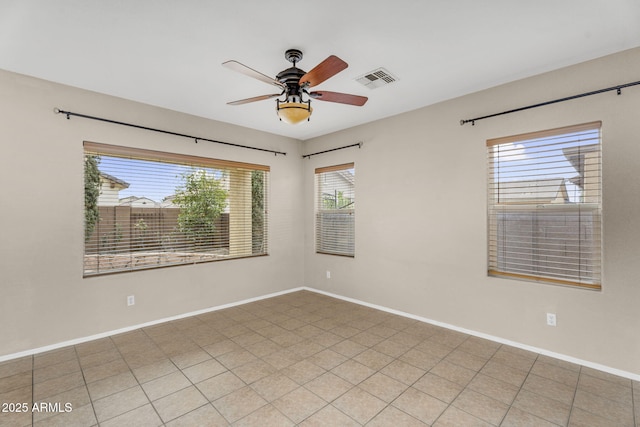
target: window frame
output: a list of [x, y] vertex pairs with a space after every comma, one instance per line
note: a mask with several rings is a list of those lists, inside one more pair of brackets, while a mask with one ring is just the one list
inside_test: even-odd
[[[602, 122], [596, 121], [587, 123], [487, 140], [487, 256], [488, 276], [506, 278], [595, 290], [601, 290], [602, 286], [603, 232], [602, 207]], [[498, 179], [493, 176], [496, 156], [495, 147], [507, 144], [521, 144], [524, 150], [524, 143], [554, 138], [561, 139], [563, 135], [571, 136], [582, 132], [597, 132], [597, 143], [579, 146], [596, 145], [596, 149], [583, 151], [596, 153], [597, 165], [597, 176], [591, 177], [597, 179], [596, 187], [590, 187], [592, 192], [586, 200], [569, 202], [568, 198], [562, 202], [519, 201], [514, 199], [504, 202], [496, 201], [496, 195], [501, 191]], [[515, 268], [499, 268], [498, 263], [499, 242], [498, 215], [517, 214], [525, 215], [530, 214], [534, 224], [548, 214], [551, 218], [560, 214], [565, 219], [577, 214], [579, 226], [582, 226], [582, 218], [596, 225], [588, 233], [591, 245], [587, 247], [593, 249], [593, 254], [580, 246], [579, 254], [576, 258], [581, 266], [584, 261], [594, 268], [592, 274], [583, 276], [579, 272], [576, 279], [569, 279], [553, 272], [547, 267], [546, 273], [532, 274], [535, 268], [544, 269], [540, 260], [530, 260], [531, 271], [524, 273], [514, 272]], [[532, 247], [537, 246], [542, 239], [539, 231], [533, 231], [536, 227], [532, 227], [531, 235], [525, 236], [531, 239]], [[543, 248], [538, 255], [540, 259], [553, 257]], [[581, 242], [582, 229], [580, 227], [574, 237], [575, 241]], [[538, 166], [547, 166], [548, 159], [534, 164]], [[534, 193], [545, 186], [536, 182]], [[586, 198], [586, 188], [581, 188], [581, 197]], [[549, 147], [560, 146], [561, 142], [549, 143]], [[507, 256], [514, 256], [509, 250], [502, 249]], [[539, 181], [547, 179], [543, 173]], [[587, 172], [583, 171], [584, 176], [580, 175], [584, 180]], [[502, 233], [507, 233], [505, 224]], [[574, 137], [572, 142], [581, 140]]]
[[[88, 243], [90, 239], [85, 236], [83, 247], [83, 277], [90, 277], [188, 265], [265, 256], [269, 255], [268, 233], [269, 217], [269, 178], [270, 166], [175, 153], [85, 141], [83, 141], [83, 158], [93, 155], [118, 158], [126, 160], [139, 160], [167, 164], [172, 164], [195, 170], [199, 168], [213, 169], [227, 172], [231, 175], [235, 174], [249, 174], [251, 183], [245, 183], [245, 188], [239, 190], [244, 197], [250, 196], [250, 203], [241, 207], [246, 212], [240, 216], [245, 217], [242, 221], [246, 222], [247, 214], [251, 219], [251, 224], [240, 228], [240, 234], [234, 234], [232, 220], [228, 219], [227, 230], [227, 239], [232, 239], [236, 236], [247, 241], [246, 229], [253, 229], [254, 218], [253, 213], [254, 200], [252, 194], [253, 172], [263, 172], [261, 207], [263, 216], [260, 225], [261, 235], [260, 239], [261, 251], [253, 254], [254, 248], [253, 234], [250, 247], [248, 249], [246, 241], [239, 250], [239, 255], [230, 254], [217, 257], [199, 257], [202, 259], [189, 259], [188, 255], [207, 254], [206, 252], [198, 252], [197, 247], [179, 242], [178, 249], [156, 250], [165, 254], [187, 254], [182, 262], [166, 262], [153, 265], [134, 266], [134, 261], [128, 268], [96, 269], [86, 267], [100, 264], [100, 260], [93, 262], [87, 257], [99, 258], [107, 252], [100, 249], [98, 243], [89, 248]], [[130, 246], [128, 251], [124, 250], [119, 254], [115, 248], [115, 254], [134, 257], [136, 251]], [[129, 236], [123, 246], [129, 246], [133, 240], [133, 227], [129, 226], [128, 232]], [[167, 207], [157, 205], [154, 209], [159, 211]], [[86, 234], [86, 213], [83, 221]], [[83, 204], [83, 213], [87, 207]], [[252, 253], [241, 253], [250, 250]], [[230, 184], [233, 178], [228, 178]], [[119, 204], [113, 207], [123, 207]], [[98, 235], [93, 240], [100, 239]], [[87, 190], [85, 181], [85, 195]], [[226, 213], [228, 218], [232, 214]], [[100, 222], [99, 217], [96, 224]]]
[[[316, 168], [314, 172], [314, 191], [315, 207], [314, 211], [315, 233], [315, 252], [319, 254], [339, 256], [351, 258], [355, 257], [355, 162]], [[326, 174], [349, 170], [353, 170], [353, 180], [351, 192], [354, 200], [349, 205], [354, 205], [352, 208], [346, 209], [337, 207], [330, 209], [322, 208], [323, 201], [322, 186], [320, 180], [327, 176]], [[336, 234], [336, 229], [324, 228], [327, 223], [322, 219], [327, 215], [334, 216], [334, 220], [344, 216], [338, 222], [345, 222], [344, 219], [347, 219], [348, 234], [346, 245], [330, 236]]]

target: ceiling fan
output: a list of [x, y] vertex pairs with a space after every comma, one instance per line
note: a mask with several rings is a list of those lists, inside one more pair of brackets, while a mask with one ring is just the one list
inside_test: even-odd
[[270, 77], [234, 60], [227, 61], [221, 64], [227, 68], [272, 85], [280, 89], [279, 93], [265, 95], [229, 102], [228, 105], [240, 105], [252, 102], [276, 98], [277, 113], [281, 121], [293, 124], [308, 120], [313, 110], [311, 106], [311, 99], [359, 106], [363, 106], [369, 98], [361, 96], [336, 92], [324, 91], [310, 91], [311, 87], [316, 86], [330, 78], [348, 67], [348, 64], [336, 56], [332, 55], [327, 58], [308, 72], [296, 67], [297, 63], [301, 60], [303, 55], [299, 49], [290, 49], [285, 52], [285, 58], [294, 65], [278, 73], [275, 79]]

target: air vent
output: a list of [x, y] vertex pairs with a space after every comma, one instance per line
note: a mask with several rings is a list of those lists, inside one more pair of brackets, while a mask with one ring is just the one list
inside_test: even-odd
[[383, 68], [379, 68], [377, 69], [357, 78], [356, 81], [362, 84], [370, 89], [374, 89], [397, 81], [397, 78], [394, 76], [387, 70]]

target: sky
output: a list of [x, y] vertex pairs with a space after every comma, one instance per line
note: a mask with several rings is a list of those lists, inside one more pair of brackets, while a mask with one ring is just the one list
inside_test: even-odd
[[129, 188], [120, 191], [119, 197], [124, 198], [130, 196], [145, 197], [160, 203], [166, 197], [175, 194], [182, 183], [182, 176], [196, 170], [206, 169], [207, 173], [218, 177], [222, 174], [218, 171], [211, 169], [174, 164], [106, 156], [101, 156], [98, 168], [102, 172], [129, 183]]

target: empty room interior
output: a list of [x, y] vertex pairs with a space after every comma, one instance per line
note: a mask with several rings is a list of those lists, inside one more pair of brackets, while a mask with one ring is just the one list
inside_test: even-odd
[[302, 426], [640, 426], [640, 179], [640, 29], [640, 4], [635, 0], [444, 2], [402, 0], [388, 4], [362, 1], [128, 2], [32, 1], [0, 0], [0, 180], [4, 192], [0, 202], [0, 426], [177, 426], [181, 425]]

